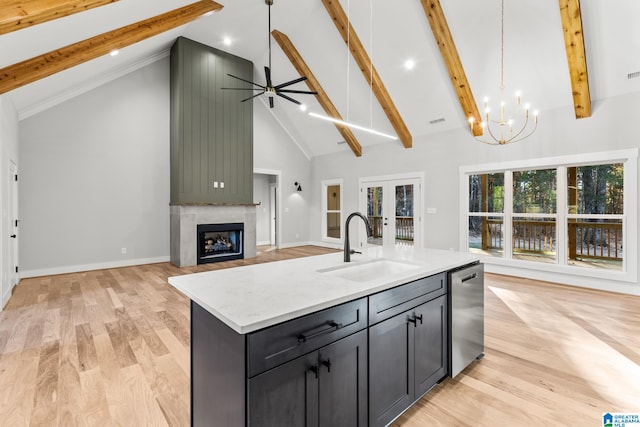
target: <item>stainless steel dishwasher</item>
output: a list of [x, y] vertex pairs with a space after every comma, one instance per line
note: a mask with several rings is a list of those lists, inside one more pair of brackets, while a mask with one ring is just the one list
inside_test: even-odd
[[449, 339], [450, 347], [450, 360], [449, 373], [452, 378], [456, 376], [473, 361], [484, 357], [484, 268], [482, 263], [475, 263], [449, 273], [450, 295], [450, 335]]

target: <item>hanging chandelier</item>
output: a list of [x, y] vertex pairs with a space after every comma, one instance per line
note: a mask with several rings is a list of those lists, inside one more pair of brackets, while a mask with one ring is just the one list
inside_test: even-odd
[[[500, 95], [499, 118], [494, 118], [491, 114], [491, 110], [489, 106], [489, 97], [483, 98], [484, 106], [484, 120], [479, 123], [483, 131], [482, 135], [473, 137], [479, 141], [487, 144], [498, 145], [503, 145], [520, 141], [528, 137], [534, 133], [538, 124], [538, 111], [536, 110], [531, 113], [533, 116], [533, 123], [531, 123], [530, 116], [530, 104], [521, 105], [521, 94], [519, 91], [515, 93], [515, 107], [510, 115], [505, 111], [507, 105], [504, 100], [504, 0], [501, 0], [501, 54], [500, 77]], [[474, 116], [468, 119], [473, 136], [473, 129], [475, 121]]]

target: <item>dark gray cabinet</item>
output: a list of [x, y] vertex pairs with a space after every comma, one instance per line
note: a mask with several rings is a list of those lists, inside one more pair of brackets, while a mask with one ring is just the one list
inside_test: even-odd
[[193, 426], [253, 427], [341, 427], [384, 426], [391, 422], [447, 375], [448, 357], [447, 272], [399, 285], [394, 288], [297, 318], [244, 335], [238, 334], [210, 313], [192, 301], [191, 308], [191, 413]]
[[354, 334], [251, 378], [248, 384], [249, 408], [248, 425], [252, 427], [312, 426], [329, 427], [348, 427], [367, 426], [367, 339], [366, 330]]
[[[369, 327], [369, 417], [371, 426], [385, 426], [403, 412], [446, 375], [448, 361], [447, 328], [447, 297], [444, 293], [446, 288], [446, 278], [443, 274], [429, 278], [399, 287], [370, 298], [370, 319], [372, 315], [371, 302], [386, 300], [391, 311], [393, 307], [420, 304], [412, 308]], [[398, 300], [397, 295], [407, 294], [408, 289], [413, 298], [408, 301]], [[419, 284], [426, 292], [414, 292]], [[429, 286], [437, 281], [442, 281], [442, 286]], [[431, 298], [426, 302], [419, 302]]]

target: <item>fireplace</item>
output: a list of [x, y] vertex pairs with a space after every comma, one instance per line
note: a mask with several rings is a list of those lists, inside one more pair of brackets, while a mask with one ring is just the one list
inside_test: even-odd
[[244, 223], [227, 223], [223, 224], [197, 224], [197, 264], [209, 263], [244, 258]]
[[[232, 259], [241, 259], [256, 257], [256, 208], [254, 204], [239, 205], [197, 205], [170, 205], [170, 259], [173, 264], [179, 267], [186, 267], [208, 262], [214, 262]], [[205, 230], [209, 233], [221, 234], [235, 230], [241, 232], [239, 240], [237, 233], [234, 241], [236, 252], [242, 252], [241, 256], [235, 255], [235, 258], [226, 257], [223, 255], [234, 255], [218, 253], [216, 257], [211, 257], [200, 260], [201, 255], [207, 256], [204, 245], [200, 240], [199, 225], [223, 226], [217, 231]], [[232, 237], [225, 237], [230, 241]], [[217, 248], [222, 249], [219, 243]]]

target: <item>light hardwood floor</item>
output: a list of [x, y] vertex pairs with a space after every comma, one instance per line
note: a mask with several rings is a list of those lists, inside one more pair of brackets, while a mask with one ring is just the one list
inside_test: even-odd
[[[331, 251], [314, 246], [271, 251], [259, 251], [257, 258], [181, 269], [166, 263], [26, 279], [19, 284], [4, 311], [0, 313], [0, 426], [189, 426], [189, 300], [166, 283], [169, 276], [318, 254]], [[486, 275], [486, 356], [481, 362], [472, 364], [459, 378], [445, 380], [402, 417], [393, 426], [527, 426], [554, 425], [570, 426], [601, 425], [601, 414], [607, 411], [640, 411], [640, 298], [494, 275]]]

